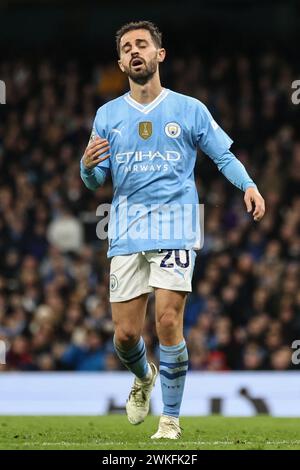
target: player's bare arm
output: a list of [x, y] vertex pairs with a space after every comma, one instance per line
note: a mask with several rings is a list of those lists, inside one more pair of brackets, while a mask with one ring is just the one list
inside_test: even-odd
[[[82, 159], [84, 165], [87, 169], [91, 169], [97, 166], [101, 162], [105, 160], [110, 157], [110, 153], [106, 154], [110, 149], [109, 142], [105, 139], [101, 138], [97, 136], [97, 137], [88, 144], [85, 151], [83, 157], [83, 161]], [[104, 157], [101, 156], [104, 155]]]

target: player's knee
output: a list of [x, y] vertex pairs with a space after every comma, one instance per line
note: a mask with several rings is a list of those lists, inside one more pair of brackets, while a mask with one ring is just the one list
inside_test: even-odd
[[180, 319], [178, 313], [173, 309], [167, 309], [159, 316], [158, 321], [158, 325], [159, 330], [164, 330], [166, 331], [175, 330], [179, 327], [180, 323]]
[[139, 340], [140, 338], [140, 333], [131, 329], [125, 327], [120, 327], [115, 330], [115, 340], [116, 342], [119, 346], [128, 347], [134, 346]]

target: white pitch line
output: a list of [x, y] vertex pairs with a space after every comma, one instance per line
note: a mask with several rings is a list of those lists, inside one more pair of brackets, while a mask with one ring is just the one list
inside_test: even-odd
[[[281, 445], [285, 444], [290, 445], [300, 445], [300, 440], [286, 441], [288, 440], [276, 441], [267, 441], [263, 442], [259, 441], [252, 441], [242, 440], [241, 442], [231, 441], [179, 441], [178, 444], [189, 445], [214, 445], [212, 446], [221, 445], [259, 445], [257, 446], [266, 445]], [[27, 447], [32, 446], [84, 446], [85, 444], [101, 446], [128, 445], [135, 444], [130, 442], [116, 441], [102, 441], [76, 442], [68, 442], [64, 441], [58, 442], [44, 442], [35, 441], [22, 443], [20, 444]], [[149, 440], [150, 441], [141, 441], [136, 443], [137, 445], [142, 446], [146, 446], [153, 443]], [[155, 445], [158, 446], [164, 445], [167, 441], [163, 441], [159, 442], [155, 442]]]

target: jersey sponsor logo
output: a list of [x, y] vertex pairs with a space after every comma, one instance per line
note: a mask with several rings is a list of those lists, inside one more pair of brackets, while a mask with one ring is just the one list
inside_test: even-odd
[[178, 151], [168, 150], [163, 153], [159, 151], [149, 151], [141, 151], [117, 153], [115, 158], [117, 162], [121, 164], [126, 163], [124, 164], [139, 162], [164, 161], [177, 161], [181, 159], [181, 155]]
[[148, 121], [144, 121], [139, 123], [139, 135], [145, 140], [151, 137], [152, 133], [152, 122]]
[[158, 164], [155, 165], [151, 164], [152, 165], [146, 164], [147, 165], [139, 164], [135, 164], [131, 165], [126, 165], [123, 172], [128, 173], [130, 172], [135, 173], [140, 173], [145, 172], [143, 173], [152, 172], [165, 172], [169, 171], [169, 165], [165, 164], [164, 165]]
[[165, 125], [165, 132], [168, 137], [172, 138], [176, 138], [180, 136], [181, 132], [181, 127], [175, 122], [170, 122]]
[[181, 154], [176, 151], [170, 150], [162, 153], [158, 151], [144, 151], [128, 152], [120, 153], [116, 154], [116, 163], [124, 165], [122, 170], [126, 173], [131, 172], [165, 172], [169, 171], [170, 167], [169, 162], [176, 162], [181, 159]]

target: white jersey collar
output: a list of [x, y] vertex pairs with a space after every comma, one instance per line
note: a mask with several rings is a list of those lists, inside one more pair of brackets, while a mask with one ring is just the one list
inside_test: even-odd
[[125, 94], [124, 98], [127, 102], [129, 104], [136, 109], [145, 114], [147, 114], [160, 104], [165, 98], [169, 93], [170, 90], [164, 88], [161, 92], [152, 102], [145, 105], [139, 103], [130, 96], [129, 92]]

